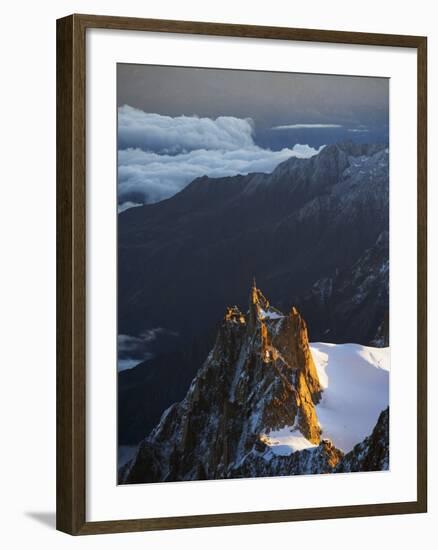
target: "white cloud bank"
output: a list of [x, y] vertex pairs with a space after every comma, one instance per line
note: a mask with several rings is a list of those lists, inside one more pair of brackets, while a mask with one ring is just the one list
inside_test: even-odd
[[253, 146], [253, 124], [251, 119], [241, 119], [229, 116], [220, 116], [215, 119], [193, 116], [183, 116], [173, 117], [150, 113], [125, 105], [118, 109], [118, 132], [119, 148], [124, 149], [131, 147], [161, 153], [174, 154], [199, 149], [208, 149], [235, 150], [241, 148]]
[[285, 148], [279, 151], [273, 151], [259, 147], [254, 142], [252, 120], [232, 117], [219, 117], [215, 119], [183, 116], [173, 117], [147, 113], [125, 105], [119, 109], [119, 119], [118, 136], [119, 143], [118, 166], [119, 212], [143, 203], [152, 203], [171, 197], [196, 178], [201, 176], [220, 177], [257, 172], [271, 173], [278, 164], [291, 157], [309, 158], [321, 151], [306, 145], [295, 144], [293, 148]]

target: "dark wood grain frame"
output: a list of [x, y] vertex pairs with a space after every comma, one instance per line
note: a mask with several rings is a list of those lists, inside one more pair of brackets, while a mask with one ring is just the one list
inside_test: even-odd
[[[427, 512], [427, 198], [427, 37], [256, 26], [85, 15], [76, 14], [57, 20], [57, 529], [74, 535], [281, 522]], [[86, 75], [85, 52], [85, 37], [87, 28], [99, 28], [269, 39], [414, 48], [417, 52], [418, 118], [418, 163], [417, 186], [418, 208], [418, 328], [417, 370], [418, 378], [417, 407], [418, 436], [417, 441], [417, 500], [409, 502], [221, 514], [86, 522], [86, 401], [86, 292], [86, 213], [85, 80]]]

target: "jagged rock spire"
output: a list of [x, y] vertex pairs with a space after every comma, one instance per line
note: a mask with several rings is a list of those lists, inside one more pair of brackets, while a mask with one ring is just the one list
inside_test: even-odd
[[258, 288], [257, 290], [255, 275], [253, 278], [253, 284], [250, 291], [249, 304], [249, 323], [250, 329], [253, 329], [255, 325], [258, 318]]
[[253, 284], [251, 288], [250, 295], [250, 309], [252, 303], [253, 305], [258, 303], [260, 294], [261, 294], [256, 284], [256, 279], [254, 275], [253, 280]]
[[260, 318], [260, 312], [268, 310], [270, 306], [269, 302], [260, 290], [256, 285], [256, 280], [254, 276], [253, 281], [253, 286], [251, 287], [249, 301], [249, 328], [251, 331], [255, 327], [257, 322]]
[[[311, 444], [320, 445], [321, 432], [315, 407], [321, 389], [309, 347], [305, 322], [296, 310], [287, 315], [271, 306], [254, 281], [250, 294], [249, 315], [245, 315], [235, 306], [227, 308], [213, 348], [191, 385], [184, 400], [168, 409], [155, 429], [142, 443], [136, 457], [123, 473], [122, 482], [127, 483], [151, 481], [230, 478], [246, 475], [236, 467], [246, 456], [250, 462], [254, 457], [269, 452], [269, 433], [286, 427], [300, 432]], [[300, 466], [291, 465], [286, 457], [279, 467], [284, 475], [304, 473]], [[333, 467], [340, 459], [332, 450], [319, 447], [319, 454], [333, 456]], [[256, 470], [253, 475], [275, 475], [274, 470]]]

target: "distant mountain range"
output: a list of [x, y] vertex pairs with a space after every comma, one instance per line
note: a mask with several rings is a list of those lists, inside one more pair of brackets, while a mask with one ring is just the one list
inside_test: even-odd
[[[383, 354], [380, 360], [370, 348], [361, 350], [362, 356], [368, 352], [368, 358], [359, 365], [353, 348], [342, 349], [336, 365], [323, 365], [325, 353], [321, 350], [316, 354], [323, 362], [317, 366], [309, 346], [306, 324], [294, 306], [287, 315], [272, 306], [254, 284], [250, 293], [248, 313], [244, 314], [235, 306], [228, 308], [219, 329], [215, 344], [193, 381], [184, 399], [168, 408], [151, 434], [141, 442], [133, 459], [119, 470], [120, 483], [134, 483], [327, 473], [389, 469], [388, 411], [380, 413], [388, 404], [388, 375]], [[350, 374], [343, 372], [337, 379], [335, 370], [342, 369], [342, 362], [347, 363]], [[366, 410], [360, 409], [365, 396]], [[349, 451], [346, 455], [339, 444]], [[367, 437], [362, 441], [364, 429]]]
[[382, 346], [388, 343], [389, 216], [388, 152], [386, 146], [344, 143], [325, 147], [319, 154], [308, 159], [291, 158], [281, 164], [270, 174], [261, 173], [215, 179], [205, 177], [196, 179], [182, 191], [168, 200], [119, 213], [118, 238], [118, 333], [137, 337], [156, 328], [178, 334], [172, 344], [155, 342], [154, 356], [133, 369], [119, 373], [119, 441], [124, 444], [136, 443], [154, 427], [166, 407], [182, 399], [190, 383], [213, 345], [218, 323], [226, 306], [233, 303], [245, 308], [248, 284], [254, 276], [279, 309], [287, 309], [293, 302], [307, 321], [312, 341], [319, 341]]

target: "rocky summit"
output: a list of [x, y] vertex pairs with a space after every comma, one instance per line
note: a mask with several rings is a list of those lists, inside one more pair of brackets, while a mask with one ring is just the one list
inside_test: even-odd
[[[120, 483], [133, 483], [326, 473], [336, 471], [347, 471], [348, 464], [342, 469], [343, 453], [327, 440], [323, 440], [315, 406], [320, 400], [322, 390], [309, 346], [306, 323], [294, 306], [286, 315], [272, 306], [254, 283], [250, 291], [248, 311], [244, 313], [236, 306], [227, 308], [213, 348], [192, 382], [184, 399], [168, 408], [155, 428], [140, 444], [133, 459], [119, 471]], [[275, 437], [286, 431], [294, 443], [288, 446], [275, 446]], [[379, 454], [385, 437], [375, 440], [372, 452]], [[359, 453], [347, 463], [361, 470]], [[372, 445], [365, 443], [370, 450]]]

